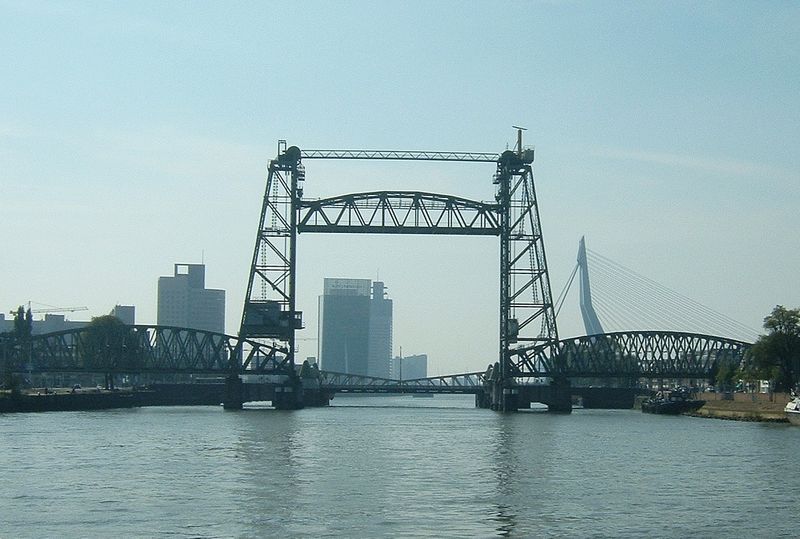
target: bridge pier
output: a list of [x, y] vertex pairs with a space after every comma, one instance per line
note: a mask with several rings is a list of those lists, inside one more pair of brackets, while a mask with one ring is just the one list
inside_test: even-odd
[[244, 383], [238, 375], [233, 375], [226, 378], [223, 405], [226, 410], [241, 410], [244, 402], [257, 401], [270, 401], [275, 409], [282, 410], [294, 410], [301, 409], [307, 406], [312, 407], [328, 406], [331, 398], [331, 393], [321, 388], [318, 380], [302, 379], [296, 378], [287, 380], [283, 383]]
[[498, 380], [492, 380], [484, 384], [483, 392], [476, 394], [475, 399], [476, 407], [504, 412], [510, 412], [517, 411], [520, 407], [520, 391], [518, 386], [509, 386]]
[[272, 400], [273, 407], [278, 410], [296, 410], [304, 408], [304, 394], [302, 386], [299, 379], [289, 379], [287, 382], [274, 388], [274, 397]]
[[545, 403], [548, 407], [548, 412], [571, 413], [572, 409], [572, 404], [571, 385], [569, 380], [562, 380], [558, 381], [554, 380], [549, 384], [550, 395]]
[[572, 407], [571, 387], [569, 381], [552, 382], [548, 385], [521, 385], [507, 386], [498, 381], [490, 381], [484, 385], [484, 391], [475, 395], [476, 407], [490, 409], [503, 412], [513, 412], [523, 409], [528, 409], [533, 402], [545, 404], [550, 412], [571, 413]]
[[231, 375], [226, 378], [225, 383], [223, 406], [224, 410], [241, 410], [244, 400], [244, 385], [241, 379], [238, 375]]
[[490, 409], [490, 395], [485, 389], [475, 394], [475, 407], [483, 409]]
[[520, 391], [518, 387], [512, 386], [501, 387], [499, 398], [500, 398], [499, 402], [498, 411], [505, 412], [516, 412], [519, 408], [519, 401]]
[[301, 378], [301, 384], [302, 398], [304, 406], [313, 407], [318, 407], [329, 406], [332, 395], [329, 391], [322, 389], [320, 380], [316, 378]]

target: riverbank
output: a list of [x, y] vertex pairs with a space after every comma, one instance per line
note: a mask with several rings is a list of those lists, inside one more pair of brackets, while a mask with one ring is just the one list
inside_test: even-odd
[[772, 422], [787, 422], [784, 411], [786, 404], [790, 399], [788, 394], [778, 393], [771, 394], [751, 393], [735, 393], [731, 394], [707, 393], [701, 393], [697, 398], [707, 401], [701, 408], [686, 414], [695, 417], [745, 421]]
[[96, 389], [44, 388], [24, 390], [21, 394], [14, 395], [9, 391], [0, 391], [0, 413], [95, 410], [117, 408], [126, 408], [148, 406], [174, 406], [219, 405], [224, 399], [224, 384], [153, 384], [144, 389], [122, 388], [114, 390]]

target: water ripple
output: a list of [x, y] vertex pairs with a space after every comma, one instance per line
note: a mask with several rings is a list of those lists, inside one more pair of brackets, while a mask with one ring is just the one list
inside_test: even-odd
[[790, 493], [800, 486], [800, 467], [795, 466], [800, 429], [780, 426], [652, 416], [634, 412], [579, 410], [568, 416], [537, 413], [505, 415], [472, 408], [472, 399], [438, 397], [434, 399], [384, 398], [335, 399], [335, 407], [289, 412], [263, 410], [232, 414], [217, 407], [153, 408], [130, 411], [0, 415], [1, 471], [0, 536], [164, 537], [643, 537], [791, 536], [796, 515]]

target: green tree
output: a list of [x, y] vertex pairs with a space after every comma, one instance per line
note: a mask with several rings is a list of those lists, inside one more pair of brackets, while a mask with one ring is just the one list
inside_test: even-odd
[[125, 324], [117, 317], [109, 315], [92, 318], [87, 326], [79, 343], [79, 351], [84, 367], [90, 370], [99, 369], [109, 372], [119, 371], [136, 372], [140, 369], [140, 356], [138, 348], [138, 340], [132, 327]]
[[19, 306], [14, 319], [14, 333], [17, 339], [24, 341], [28, 340], [32, 334], [32, 313], [29, 308], [26, 312], [23, 306]]
[[14, 383], [10, 362], [14, 359], [9, 357], [13, 352], [13, 347], [14, 341], [12, 332], [4, 333], [6, 332], [0, 334], [0, 350], [2, 365], [2, 369], [0, 373], [0, 389], [12, 389]]
[[749, 351], [751, 369], [755, 369], [763, 376], [772, 380], [776, 391], [788, 391], [796, 386], [800, 377], [800, 308], [788, 309], [778, 304], [764, 320], [764, 327], [768, 333], [759, 337]]
[[12, 394], [19, 393], [20, 381], [19, 377], [14, 375], [12, 364], [29, 361], [32, 331], [32, 314], [29, 308], [26, 312], [23, 306], [19, 306], [14, 315], [14, 325], [12, 331], [0, 335], [0, 343], [2, 347], [2, 370], [0, 383], [4, 388], [12, 390]]
[[739, 375], [739, 371], [735, 365], [728, 361], [723, 361], [716, 364], [715, 383], [717, 387], [722, 391], [732, 391], [735, 385], [735, 382]]

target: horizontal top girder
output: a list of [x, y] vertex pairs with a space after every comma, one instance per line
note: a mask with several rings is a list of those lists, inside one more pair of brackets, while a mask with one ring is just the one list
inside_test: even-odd
[[409, 160], [442, 161], [481, 162], [489, 162], [496, 163], [500, 157], [498, 153], [475, 152], [441, 152], [419, 151], [373, 150], [301, 150], [301, 159], [349, 159], [372, 160]]

